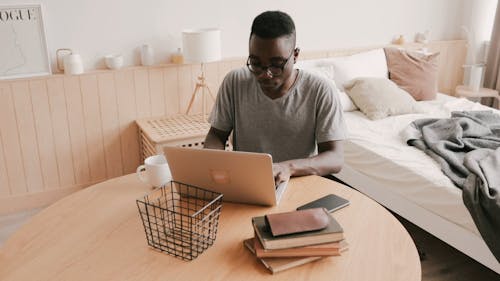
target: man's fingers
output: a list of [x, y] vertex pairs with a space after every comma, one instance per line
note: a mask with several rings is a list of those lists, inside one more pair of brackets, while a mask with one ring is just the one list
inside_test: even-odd
[[281, 174], [282, 173], [279, 172], [275, 173], [274, 177], [275, 185], [277, 186], [281, 181]]

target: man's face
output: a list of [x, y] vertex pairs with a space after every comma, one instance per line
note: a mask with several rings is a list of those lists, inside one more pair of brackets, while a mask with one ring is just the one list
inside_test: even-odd
[[249, 44], [249, 63], [253, 65], [260, 66], [264, 68], [269, 67], [278, 68], [284, 65], [283, 72], [279, 75], [273, 75], [266, 69], [260, 73], [254, 73], [263, 91], [278, 91], [287, 79], [289, 79], [293, 71], [293, 66], [295, 59], [298, 54], [294, 49], [294, 39], [286, 36], [273, 39], [264, 39], [252, 34]]

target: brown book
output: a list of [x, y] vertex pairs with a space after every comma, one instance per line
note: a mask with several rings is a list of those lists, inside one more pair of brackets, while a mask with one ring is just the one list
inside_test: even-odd
[[299, 257], [322, 256], [339, 256], [343, 251], [347, 250], [348, 244], [345, 240], [343, 240], [336, 242], [322, 244], [309, 246], [290, 248], [284, 249], [268, 250], [264, 249], [258, 239], [253, 239], [254, 243], [254, 247], [256, 256], [260, 258], [271, 257]]
[[[292, 268], [324, 258], [322, 257], [290, 257], [288, 258], [258, 258], [261, 262], [272, 274]], [[255, 238], [250, 238], [243, 241], [244, 246], [251, 252], [255, 255], [255, 250], [253, 246]]]
[[310, 231], [278, 236], [273, 236], [265, 220], [265, 216], [253, 217], [252, 222], [256, 235], [265, 249], [280, 249], [307, 246], [319, 244], [335, 242], [344, 239], [343, 230], [337, 221], [330, 215], [327, 215], [328, 222], [325, 228], [314, 231]]

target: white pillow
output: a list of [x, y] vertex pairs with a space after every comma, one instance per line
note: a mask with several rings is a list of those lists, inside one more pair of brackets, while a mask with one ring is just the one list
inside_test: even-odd
[[359, 110], [359, 108], [355, 105], [351, 99], [346, 93], [347, 92], [341, 91], [339, 89], [338, 93], [339, 93], [340, 100], [342, 107], [343, 111], [347, 112]]
[[345, 92], [339, 90], [333, 78], [333, 66], [329, 65], [319, 66], [316, 64], [317, 60], [312, 61], [306, 61], [306, 67], [302, 68], [303, 69], [314, 74], [321, 76], [327, 79], [337, 91], [343, 111], [354, 111], [359, 109], [356, 106]]
[[388, 78], [388, 69], [384, 49], [377, 49], [360, 53], [349, 56], [337, 57], [331, 58], [329, 61], [333, 67], [333, 77], [340, 90], [344, 91], [343, 84], [353, 79], [360, 77], [371, 77]]
[[412, 113], [418, 113], [422, 112], [417, 103], [409, 93], [401, 89], [393, 82], [386, 78], [380, 78], [369, 77], [365, 78], [356, 78], [344, 84], [345, 89], [354, 102], [367, 117], [373, 120], [380, 119], [390, 116]]

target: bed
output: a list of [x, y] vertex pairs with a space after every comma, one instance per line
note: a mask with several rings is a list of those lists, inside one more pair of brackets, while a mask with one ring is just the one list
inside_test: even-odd
[[435, 102], [428, 102], [428, 107], [436, 110], [429, 114], [412, 114], [396, 116], [377, 121], [372, 121], [366, 118], [360, 111], [346, 112], [345, 117], [349, 132], [349, 140], [345, 142], [345, 165], [337, 177], [406, 219], [500, 274], [500, 265], [484, 242], [468, 211], [463, 203], [461, 191], [441, 171], [437, 163], [421, 151], [404, 143], [399, 133], [405, 127], [412, 121], [421, 118], [432, 116], [449, 116], [449, 112], [453, 110], [479, 110], [485, 107], [476, 103], [443, 95], [439, 95]]
[[331, 80], [340, 92], [349, 138], [345, 142], [345, 163], [342, 171], [335, 176], [411, 222], [491, 269], [500, 274], [500, 265], [483, 240], [462, 199], [462, 190], [455, 186], [450, 179], [443, 174], [437, 162], [420, 150], [406, 144], [401, 133], [412, 121], [423, 118], [448, 118], [453, 110], [492, 110], [478, 103], [438, 93], [435, 99], [418, 102], [418, 112], [389, 116], [375, 120], [370, 119], [361, 111], [356, 106], [345, 93], [343, 86], [347, 80], [362, 76], [387, 77], [386, 61], [380, 50], [349, 57], [307, 60], [299, 63], [297, 67], [309, 71], [316, 72]]

